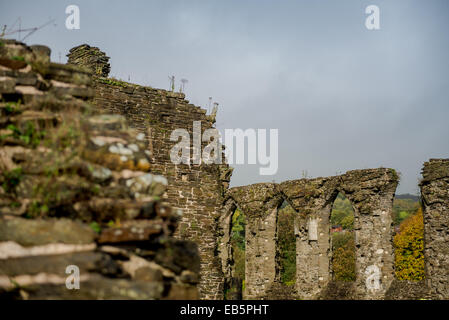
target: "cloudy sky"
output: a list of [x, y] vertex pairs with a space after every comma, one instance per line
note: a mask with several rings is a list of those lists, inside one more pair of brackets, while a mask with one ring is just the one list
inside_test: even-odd
[[[52, 48], [52, 61], [66, 62], [65, 56], [70, 48], [83, 43], [97, 46], [111, 57], [112, 76], [137, 83], [168, 89], [169, 85], [168, 75], [189, 79], [186, 89], [187, 97], [192, 103], [206, 107], [210, 96], [220, 104], [217, 119], [217, 128], [279, 128], [279, 170], [275, 176], [260, 176], [258, 165], [237, 165], [233, 175], [232, 186], [275, 180], [279, 182], [290, 179], [333, 175], [349, 170], [377, 167], [392, 167], [401, 172], [402, 178], [398, 193], [418, 193], [417, 184], [423, 162], [430, 158], [449, 157], [449, 20], [449, 1], [445, 0], [369, 0], [321, 1], [309, 0], [283, 1], [251, 0], [219, 1], [26, 1], [0, 1], [0, 24], [12, 26], [20, 17], [22, 28], [36, 27], [54, 18], [56, 25], [47, 26], [24, 40], [29, 44], [45, 44]], [[372, 3], [380, 8], [380, 30], [370, 31], [365, 28], [365, 8]], [[80, 30], [67, 30], [65, 8], [72, 3], [80, 7]]]

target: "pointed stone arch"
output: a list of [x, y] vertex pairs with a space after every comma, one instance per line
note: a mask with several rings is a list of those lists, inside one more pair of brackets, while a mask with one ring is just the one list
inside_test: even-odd
[[238, 187], [229, 189], [228, 194], [237, 204], [246, 216], [247, 225], [246, 230], [246, 262], [244, 299], [261, 299], [265, 298], [267, 290], [275, 280], [276, 274], [276, 232], [277, 210], [283, 200], [274, 183], [262, 183], [248, 186]]
[[[228, 189], [222, 217], [220, 221], [229, 227], [221, 227], [224, 233], [229, 234], [231, 211], [238, 207], [243, 211], [247, 218], [246, 239], [246, 266], [245, 275], [246, 279], [244, 297], [248, 299], [264, 299], [271, 285], [277, 281], [276, 276], [277, 215], [279, 206], [286, 200], [296, 212], [295, 221], [296, 249], [296, 291], [301, 299], [314, 299], [325, 296], [331, 282], [331, 265], [332, 253], [330, 239], [330, 217], [334, 201], [340, 191], [351, 202], [354, 212], [354, 228], [356, 248], [356, 280], [350, 287], [352, 297], [362, 299], [382, 299], [394, 276], [392, 236], [392, 212], [393, 200], [399, 177], [393, 169], [375, 169], [353, 170], [339, 176], [323, 178], [291, 180], [280, 183], [262, 183]], [[225, 244], [221, 244], [222, 261], [225, 261], [227, 249]], [[224, 269], [225, 274], [230, 272]]]
[[332, 255], [330, 243], [329, 221], [333, 203], [339, 192], [345, 195], [352, 204], [354, 211], [356, 251], [356, 280], [352, 287], [352, 296], [362, 299], [382, 299], [394, 276], [392, 236], [392, 223], [391, 219], [393, 199], [398, 182], [398, 177], [394, 169], [374, 169], [354, 170], [340, 176], [324, 178], [292, 180], [281, 183], [278, 188], [283, 195], [292, 205], [298, 214], [295, 224], [297, 236], [297, 272], [296, 289], [302, 299], [314, 299], [325, 294], [326, 289], [331, 281], [331, 273], [330, 266]]
[[284, 182], [279, 185], [280, 190], [287, 200], [298, 213], [295, 220], [295, 226], [297, 258], [296, 289], [301, 299], [315, 299], [327, 285], [330, 278], [330, 252], [329, 229], [329, 219], [332, 208], [332, 204], [338, 194], [337, 188], [338, 180], [334, 177], [329, 178], [322, 178], [293, 180]]
[[218, 254], [220, 258], [221, 262], [223, 275], [225, 283], [234, 276], [233, 271], [231, 264], [233, 260], [232, 254], [231, 243], [230, 244], [231, 237], [232, 217], [234, 213], [237, 208], [237, 205], [233, 199], [229, 198], [225, 202], [222, 209], [222, 213], [218, 220], [218, 233], [219, 237], [218, 246]]

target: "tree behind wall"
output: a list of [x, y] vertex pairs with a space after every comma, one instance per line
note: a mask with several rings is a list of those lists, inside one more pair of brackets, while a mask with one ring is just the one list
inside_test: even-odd
[[396, 275], [399, 280], [405, 280], [418, 281], [424, 279], [424, 254], [423, 252], [424, 242], [423, 238], [424, 232], [423, 213], [421, 208], [419, 208], [417, 213], [408, 218], [400, 224], [399, 231], [394, 237], [395, 253], [395, 263]]
[[340, 281], [355, 281], [355, 245], [354, 222], [354, 211], [350, 202], [343, 194], [339, 193], [333, 204], [331, 215], [331, 225], [341, 231], [332, 232], [332, 266], [333, 280]]
[[245, 271], [245, 229], [246, 221], [245, 216], [241, 210], [237, 208], [234, 213], [232, 217], [231, 240], [231, 245], [233, 254], [233, 258], [234, 278], [230, 279], [228, 286], [225, 293], [225, 299], [232, 300], [241, 299], [241, 295], [244, 289]]
[[281, 282], [288, 285], [292, 285], [295, 283], [296, 271], [296, 241], [294, 231], [294, 225], [295, 211], [291, 206], [285, 203], [278, 211], [277, 233], [278, 235], [278, 245], [280, 264], [281, 268], [280, 273]]

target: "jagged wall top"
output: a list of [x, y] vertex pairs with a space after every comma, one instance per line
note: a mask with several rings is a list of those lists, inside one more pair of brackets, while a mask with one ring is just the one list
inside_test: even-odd
[[72, 48], [67, 56], [68, 58], [68, 64], [70, 64], [87, 67], [97, 76], [108, 77], [110, 70], [109, 57], [97, 47], [92, 47], [87, 44], [83, 44], [76, 47]]

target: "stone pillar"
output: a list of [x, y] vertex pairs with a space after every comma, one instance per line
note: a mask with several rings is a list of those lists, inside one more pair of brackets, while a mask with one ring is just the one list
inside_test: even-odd
[[331, 279], [330, 260], [331, 262], [330, 235], [330, 215], [332, 208], [332, 204], [337, 194], [336, 187], [337, 179], [333, 177], [331, 178], [306, 179], [287, 181], [280, 184], [280, 189], [291, 205], [298, 213], [295, 220], [296, 248], [296, 290], [300, 299], [316, 299], [327, 285]]
[[296, 276], [296, 289], [299, 295], [303, 299], [313, 299], [317, 297], [323, 288], [325, 288], [331, 279], [330, 266], [330, 259], [329, 218], [331, 206], [316, 210], [315, 213], [305, 217], [302, 214], [295, 222], [295, 230], [297, 227], [296, 248], [297, 255], [296, 260], [297, 271]]
[[278, 207], [282, 204], [283, 200], [276, 188], [276, 184], [264, 183], [229, 189], [229, 193], [244, 213], [247, 221], [245, 233], [246, 241], [245, 278], [245, 291], [243, 295], [243, 299], [262, 299], [266, 297], [267, 291], [275, 280], [276, 274], [276, 233], [277, 211]]
[[449, 235], [448, 231], [449, 225], [449, 159], [433, 159], [425, 163], [422, 172], [423, 179], [420, 184], [423, 205], [424, 225], [424, 251], [426, 266], [426, 281], [433, 297], [440, 299], [449, 299]]
[[259, 299], [264, 297], [267, 290], [274, 281], [276, 274], [276, 264], [275, 260], [276, 250], [276, 222], [277, 208], [273, 208], [267, 210], [267, 215], [262, 217], [258, 217], [250, 215], [247, 219], [247, 223], [245, 235], [246, 239], [245, 280], [245, 286], [244, 299]]
[[385, 294], [394, 278], [394, 257], [392, 239], [392, 212], [393, 200], [398, 181], [398, 177], [394, 169], [375, 169], [349, 171], [341, 177], [341, 189], [353, 205], [355, 217], [354, 221], [356, 252], [356, 273], [355, 296], [360, 299], [383, 299]]
[[370, 169], [350, 171], [342, 176], [323, 178], [294, 180], [281, 183], [279, 187], [281, 191], [298, 214], [295, 224], [297, 239], [297, 270], [296, 289], [301, 299], [316, 299], [322, 294], [332, 280], [331, 269], [331, 263], [332, 255], [330, 243], [330, 218], [333, 202], [340, 190], [350, 200], [354, 207], [356, 248], [356, 281], [353, 287], [355, 296], [361, 299], [382, 299], [394, 276], [393, 268], [392, 225], [392, 207], [393, 199], [398, 180], [396, 173], [391, 169]]

